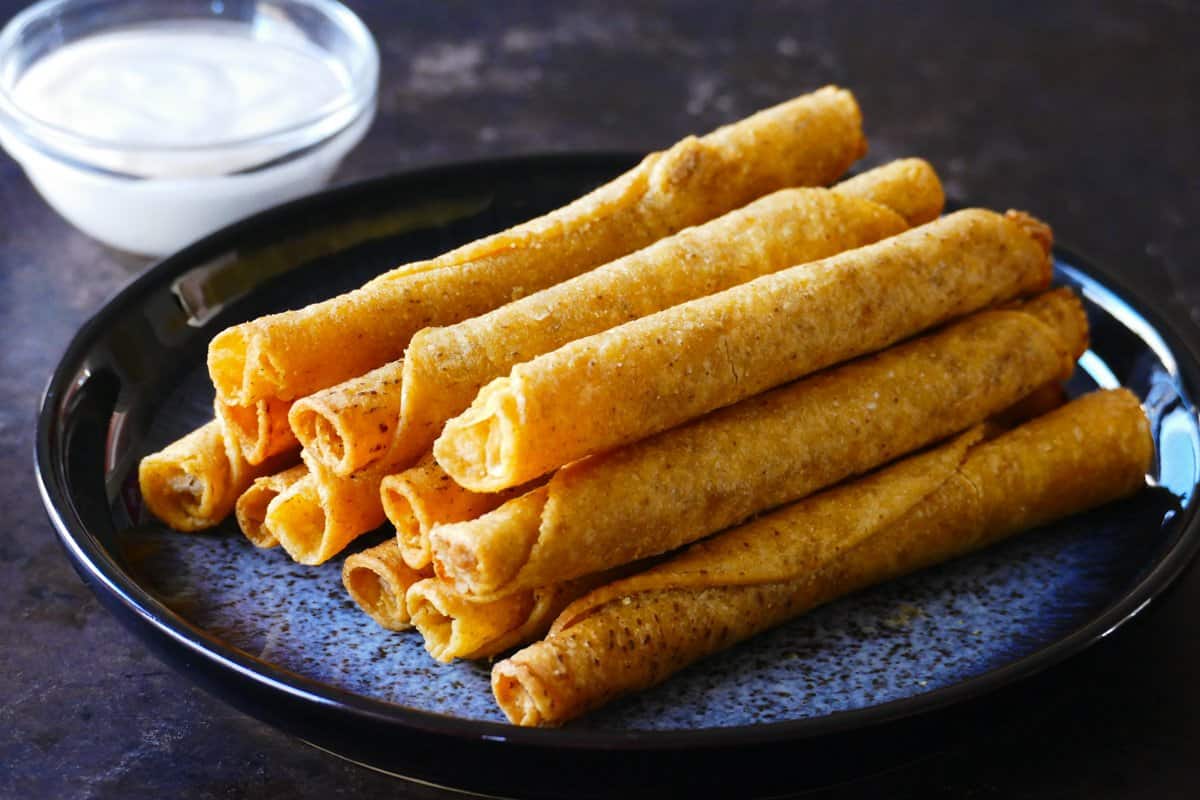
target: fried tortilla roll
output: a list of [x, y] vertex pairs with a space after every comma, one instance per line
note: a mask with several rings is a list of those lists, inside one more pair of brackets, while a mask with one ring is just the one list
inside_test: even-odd
[[279, 542], [265, 525], [267, 510], [270, 502], [308, 474], [308, 468], [301, 463], [280, 473], [258, 478], [250, 486], [238, 499], [235, 506], [236, 519], [241, 530], [248, 540], [257, 547], [266, 548], [277, 546]]
[[397, 422], [400, 416], [402, 360], [397, 360], [357, 377], [314, 393], [297, 401], [291, 408], [288, 418], [292, 429], [304, 448], [338, 475], [347, 475], [387, 456], [396, 434]]
[[438, 661], [449, 662], [456, 658], [467, 659], [487, 658], [538, 639], [546, 633], [559, 613], [573, 601], [607, 581], [602, 576], [591, 576], [511, 595], [494, 601], [480, 602], [461, 595], [443, 581], [432, 577], [409, 587], [406, 599], [407, 608], [412, 624], [422, 633], [427, 651]]
[[239, 496], [255, 479], [284, 467], [289, 456], [280, 456], [256, 466], [248, 463], [236, 448], [228, 444], [219, 421], [213, 420], [169, 445], [161, 451], [144, 457], [139, 464], [139, 484], [143, 499], [152, 513], [176, 531], [197, 531], [217, 525], [232, 511]]
[[298, 444], [289, 424], [288, 414], [291, 403], [273, 399], [257, 401], [247, 406], [230, 405], [219, 400], [215, 402], [215, 414], [224, 427], [225, 434], [239, 450], [243, 458], [251, 464], [259, 465], [271, 457], [296, 449]]
[[685, 425], [615, 451], [579, 461], [559, 470], [546, 484], [472, 521], [437, 526], [429, 533], [436, 572], [463, 593], [484, 599], [586, 574], [670, 550], [741, 521], [755, 513], [791, 501], [971, 426], [1005, 409], [1043, 384], [1067, 378], [1087, 344], [1087, 321], [1078, 299], [1067, 289], [1047, 293], [1017, 308], [983, 311], [929, 335], [742, 402]]
[[403, 361], [402, 380], [396, 380], [399, 369], [381, 368], [363, 381], [351, 381], [298, 401], [291, 414], [292, 425], [304, 446], [318, 455], [338, 474], [346, 474], [383, 456], [394, 437], [406, 456], [429, 447], [447, 420], [466, 409], [483, 385], [519, 364], [570, 342], [698, 297], [712, 294], [765, 274], [868, 244], [907, 229], [905, 218], [887, 206], [892, 203], [927, 222], [940, 212], [944, 196], [937, 176], [926, 162], [915, 159], [888, 164], [835, 188], [784, 189], [698, 227], [690, 228], [625, 257], [490, 312], [448, 327], [426, 329], [415, 334]]
[[437, 461], [455, 481], [472, 491], [496, 491], [517, 485], [584, 456], [630, 443], [832, 364], [879, 349], [952, 318], [1047, 286], [1051, 271], [1049, 228], [1025, 215], [970, 208], [871, 245], [769, 275], [710, 296], [694, 300], [574, 342], [518, 366], [485, 386], [467, 411], [449, 421], [433, 447]]
[[286, 552], [299, 564], [318, 565], [339, 553], [356, 538], [382, 524], [385, 518], [379, 495], [380, 483], [386, 474], [372, 470], [365, 470], [347, 477], [333, 475], [305, 450], [301, 454], [310, 473], [287, 488], [268, 505], [264, 524], [268, 532], [275, 537]]
[[938, 216], [945, 200], [939, 179], [926, 161], [912, 159], [890, 163], [830, 189], [784, 189], [703, 225], [688, 229], [627, 256], [488, 313], [448, 327], [423, 329], [414, 336], [403, 360], [298, 401], [290, 414], [292, 426], [303, 445], [338, 474], [348, 474], [383, 457], [396, 437], [407, 456], [430, 446], [446, 421], [467, 408], [481, 386], [521, 363], [569, 342], [792, 265], [818, 259], [885, 238], [906, 229], [905, 214], [920, 224]]
[[926, 160], [918, 158], [908, 158], [893, 161], [845, 180], [834, 186], [833, 190], [842, 195], [858, 197], [888, 207], [903, 217], [909, 226], [917, 226], [930, 222], [942, 214], [945, 202], [944, 191], [937, 173]]
[[429, 571], [413, 570], [402, 561], [394, 538], [347, 557], [343, 565], [342, 576], [343, 584], [356, 604], [382, 627], [391, 630], [404, 630], [412, 626], [405, 598], [409, 588], [429, 576]]
[[898, 463], [878, 473], [809, 498], [702, 543], [649, 571], [603, 587], [571, 605], [555, 622], [548, 637], [493, 666], [492, 685], [496, 699], [511, 721], [520, 725], [556, 725], [627, 693], [657, 684], [686, 665], [842, 595], [985, 546], [1020, 531], [1126, 496], [1141, 488], [1153, 452], [1148, 423], [1135, 398], [1122, 389], [1088, 396], [990, 441], [971, 445], [969, 436]]
[[484, 494], [471, 492], [457, 485], [434, 461], [430, 452], [417, 465], [403, 472], [385, 477], [380, 488], [380, 496], [386, 517], [396, 529], [401, 555], [409, 566], [418, 569], [430, 566], [431, 556], [428, 535], [434, 525], [470, 520], [496, 508], [508, 500], [523, 493], [528, 487], [522, 487], [504, 492]]
[[479, 314], [624, 255], [682, 229], [716, 217], [761, 196], [788, 186], [827, 184], [839, 177], [865, 150], [860, 111], [851, 93], [829, 86], [721, 128], [701, 138], [688, 137], [664, 152], [651, 154], [635, 168], [561, 209], [422, 263], [408, 265], [376, 279], [357, 290], [299, 310], [268, 316], [227, 329], [211, 341], [207, 363], [219, 398], [241, 406], [266, 398], [293, 400], [361, 374], [400, 357], [414, 332], [431, 325], [452, 323]]

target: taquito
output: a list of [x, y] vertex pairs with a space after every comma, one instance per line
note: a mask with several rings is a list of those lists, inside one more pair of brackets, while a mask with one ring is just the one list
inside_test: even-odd
[[422, 328], [469, 318], [627, 254], [686, 227], [706, 221], [766, 194], [788, 186], [823, 185], [839, 177], [865, 150], [860, 111], [850, 92], [829, 86], [758, 113], [700, 138], [688, 137], [664, 152], [650, 154], [636, 167], [563, 208], [435, 258], [387, 273], [354, 291], [299, 310], [272, 315], [229, 328], [211, 341], [207, 364], [220, 399], [244, 407], [263, 399], [293, 400], [364, 373], [401, 356], [411, 336]]
[[858, 197], [886, 206], [901, 215], [909, 226], [917, 226], [932, 221], [942, 214], [945, 200], [943, 187], [937, 173], [927, 161], [918, 157], [896, 160], [842, 181], [832, 188], [839, 194]]
[[300, 564], [319, 565], [339, 553], [359, 536], [381, 525], [385, 520], [379, 495], [380, 483], [385, 475], [379, 471], [365, 470], [347, 477], [333, 475], [306, 451], [300, 451], [309, 473], [286, 489], [268, 505], [264, 524], [268, 532], [277, 539], [287, 554]]
[[297, 401], [290, 414], [291, 423], [303, 445], [338, 474], [347, 474], [384, 456], [393, 440], [409, 455], [429, 448], [448, 419], [465, 410], [483, 385], [519, 364], [567, 343], [778, 270], [868, 244], [907, 229], [906, 219], [888, 206], [892, 202], [924, 223], [938, 216], [944, 199], [939, 179], [927, 162], [912, 159], [883, 166], [833, 188], [784, 189], [702, 225], [690, 228], [622, 258], [480, 316], [447, 327], [423, 329], [414, 336], [402, 362]]
[[527, 486], [497, 493], [475, 493], [458, 486], [435, 462], [430, 452], [417, 465], [403, 472], [385, 477], [380, 487], [380, 496], [385, 515], [395, 528], [401, 554], [408, 566], [418, 569], [430, 566], [431, 554], [428, 537], [429, 532], [435, 525], [474, 519], [524, 492]]
[[276, 471], [285, 465], [291, 455], [281, 455], [258, 465], [252, 465], [243, 458], [240, 451], [228, 441], [218, 420], [213, 420], [157, 452], [144, 457], [139, 464], [138, 478], [142, 498], [151, 512], [173, 529], [180, 531], [198, 531], [217, 525], [232, 511], [239, 496], [258, 477]]
[[258, 548], [267, 548], [277, 546], [279, 541], [268, 529], [265, 524], [268, 506], [276, 497], [308, 474], [308, 468], [301, 463], [280, 473], [257, 478], [239, 497], [235, 506], [235, 514], [239, 527], [248, 540]]
[[538, 639], [548, 631], [552, 622], [570, 603], [606, 581], [597, 575], [510, 595], [494, 601], [481, 602], [465, 597], [437, 578], [423, 579], [409, 587], [405, 600], [411, 621], [423, 637], [426, 649], [434, 659], [444, 662], [460, 659], [487, 658]]
[[405, 596], [409, 588], [429, 575], [428, 571], [413, 570], [402, 561], [394, 539], [389, 539], [380, 544], [347, 557], [343, 565], [342, 574], [343, 584], [356, 604], [382, 627], [391, 630], [403, 630], [412, 627]]
[[291, 403], [274, 399], [257, 401], [247, 406], [232, 405], [219, 400], [215, 401], [215, 414], [222, 424], [225, 435], [248, 463], [256, 465], [271, 457], [297, 448], [298, 442], [291, 429], [288, 415]]
[[492, 685], [496, 700], [512, 722], [526, 726], [559, 724], [622, 695], [657, 684], [688, 664], [844, 594], [986, 546], [1009, 535], [1129, 495], [1143, 486], [1153, 447], [1147, 421], [1134, 396], [1122, 389], [1087, 396], [990, 441], [971, 445], [969, 436], [896, 464], [876, 474], [816, 495], [700, 544], [650, 570], [599, 589], [568, 607], [556, 620], [548, 637], [493, 666]]
[[397, 360], [359, 376], [314, 393], [297, 401], [291, 408], [288, 418], [292, 429], [304, 448], [337, 475], [347, 475], [387, 456], [397, 433], [398, 421], [401, 415], [401, 379], [404, 361]]
[[1051, 276], [1050, 228], [1017, 211], [1005, 215], [969, 208], [864, 247], [772, 274], [576, 341], [517, 366], [482, 389], [467, 411], [449, 421], [433, 447], [436, 460], [456, 482], [473, 491], [496, 491], [517, 485], [579, 458], [630, 443], [827, 366], [876, 350], [965, 313], [1046, 287]]
[[1087, 320], [1079, 300], [1068, 290], [1060, 288], [1017, 307], [980, 312], [939, 331], [758, 396], [621, 449], [573, 463], [554, 474], [548, 483], [472, 521], [437, 526], [429, 533], [436, 572], [464, 594], [488, 598], [586, 574], [670, 550], [946, 437], [1001, 411], [1044, 384], [1067, 378], [1087, 345]]

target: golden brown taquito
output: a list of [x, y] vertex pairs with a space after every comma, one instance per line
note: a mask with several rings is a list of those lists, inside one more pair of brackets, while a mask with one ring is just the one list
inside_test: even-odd
[[213, 420], [169, 445], [161, 451], [144, 457], [139, 464], [139, 485], [143, 499], [150, 511], [169, 526], [180, 531], [197, 531], [217, 525], [232, 511], [239, 496], [256, 478], [282, 468], [291, 455], [278, 456], [256, 466], [247, 462], [237, 448], [228, 443], [219, 421]]
[[842, 595], [975, 550], [1023, 530], [1129, 495], [1142, 487], [1153, 452], [1148, 423], [1135, 397], [1121, 389], [1088, 396], [990, 441], [969, 446], [970, 436], [905, 460], [870, 476], [826, 491], [702, 543], [645, 573], [605, 586], [569, 606], [555, 622], [549, 637], [494, 665], [491, 682], [496, 699], [510, 720], [519, 725], [557, 725], [629, 692], [655, 685], [690, 663]]
[[908, 225], [888, 204], [895, 203], [924, 223], [939, 214], [944, 198], [938, 177], [925, 161], [914, 159], [890, 163], [833, 188], [783, 189], [707, 223], [683, 231], [636, 252], [480, 316], [450, 326], [425, 329], [415, 334], [402, 361], [297, 401], [290, 416], [300, 442], [338, 474], [348, 474], [385, 456], [393, 442], [408, 457], [431, 446], [446, 421], [465, 410], [485, 383], [508, 373], [513, 366], [578, 339], [781, 269], [858, 247], [900, 232]]
[[215, 414], [223, 426], [224, 433], [248, 463], [257, 465], [274, 456], [294, 450], [299, 446], [289, 424], [288, 414], [291, 403], [272, 399], [258, 401], [246, 406], [230, 405], [219, 400], [215, 401]]
[[313, 565], [321, 564], [337, 554], [358, 537], [382, 524], [385, 519], [379, 495], [379, 487], [385, 473], [368, 469], [347, 477], [335, 476], [304, 450], [301, 454], [309, 473], [286, 489], [268, 505], [264, 526], [275, 537], [286, 552], [298, 563]]
[[942, 214], [945, 202], [944, 191], [939, 177], [931, 165], [922, 158], [908, 158], [893, 161], [838, 183], [833, 189], [842, 195], [859, 197], [886, 206], [901, 215], [909, 226], [917, 226], [932, 221]]
[[343, 584], [356, 604], [382, 627], [391, 630], [404, 630], [412, 626], [405, 598], [408, 589], [429, 575], [428, 571], [413, 570], [402, 561], [394, 538], [349, 556], [343, 564], [342, 575]]
[[481, 602], [465, 597], [437, 578], [426, 579], [411, 585], [406, 596], [407, 609], [412, 623], [422, 634], [427, 651], [438, 661], [449, 662], [456, 658], [467, 659], [487, 658], [538, 639], [548, 631], [552, 622], [567, 605], [606, 581], [601, 576], [590, 576], [512, 595], [493, 601]]
[[981, 312], [928, 335], [741, 402], [693, 422], [609, 453], [576, 462], [556, 472], [548, 483], [472, 521], [438, 526], [429, 533], [436, 572], [465, 594], [487, 598], [595, 572], [672, 549], [919, 448], [999, 413], [1044, 384], [1067, 378], [1087, 344], [1087, 321], [1079, 301], [1068, 289], [1051, 291], [1018, 307]]
[[761, 112], [699, 138], [687, 137], [668, 150], [647, 156], [637, 167], [561, 209], [425, 262], [385, 274], [357, 290], [299, 310], [272, 315], [229, 328], [211, 341], [208, 356], [209, 371], [220, 399], [245, 406], [262, 399], [293, 400], [364, 373], [401, 356], [412, 335], [423, 327], [469, 318], [627, 254], [686, 227], [706, 221], [786, 186], [824, 185], [838, 178], [865, 150], [860, 111], [851, 93], [831, 86]]
[[295, 402], [289, 413], [290, 426], [304, 448], [336, 474], [347, 475], [387, 456], [397, 432], [397, 423], [400, 418], [402, 359], [384, 365], [365, 374], [314, 393]]
[[308, 468], [301, 463], [280, 473], [257, 478], [239, 497], [235, 506], [235, 514], [239, 527], [248, 540], [257, 547], [266, 548], [277, 546], [279, 542], [267, 528], [265, 523], [268, 506], [276, 497], [308, 474]]
[[474, 519], [526, 491], [529, 486], [503, 492], [486, 494], [471, 492], [457, 485], [435, 462], [430, 452], [417, 465], [403, 472], [385, 477], [380, 487], [380, 496], [386, 517], [396, 529], [401, 555], [409, 566], [418, 569], [430, 566], [431, 556], [428, 535], [434, 525]]
[[1050, 229], [1024, 214], [968, 209], [855, 250], [772, 274], [576, 341], [520, 365], [485, 386], [467, 411], [449, 421], [433, 447], [436, 460], [456, 482], [473, 491], [496, 491], [523, 483], [571, 461], [627, 444], [838, 362], [880, 349], [947, 320], [1046, 287], [1051, 274]]

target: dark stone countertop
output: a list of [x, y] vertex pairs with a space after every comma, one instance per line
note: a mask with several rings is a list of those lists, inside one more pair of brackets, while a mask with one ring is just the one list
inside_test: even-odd
[[[1181, 326], [1200, 322], [1200, 145], [1200, 11], [1188, 2], [954, 3], [880, 3], [839, 0], [798, 3], [483, 3], [353, 2], [377, 36], [383, 55], [381, 113], [365, 143], [347, 159], [337, 179], [342, 182], [432, 163], [538, 151], [656, 148], [830, 81], [853, 88], [865, 112], [873, 163], [908, 154], [925, 155], [940, 169], [952, 194], [978, 205], [1026, 208], [1052, 221], [1058, 236], [1130, 280]], [[37, 496], [30, 458], [37, 396], [70, 336], [141, 264], [113, 254], [70, 228], [41, 202], [15, 162], [3, 155], [0, 166], [0, 501], [5, 523], [0, 558], [0, 797], [443, 797], [442, 792], [395, 781], [325, 755], [234, 711], [163, 666], [99, 606], [60, 552]], [[973, 738], [913, 765], [816, 795], [824, 797], [1183, 797], [1200, 784], [1200, 622], [1200, 570], [1193, 568], [1161, 603], [1089, 652], [1055, 669], [1047, 679], [1057, 707], [1018, 732]], [[0, 20], [7, 20], [22, 3], [0, 0]]]

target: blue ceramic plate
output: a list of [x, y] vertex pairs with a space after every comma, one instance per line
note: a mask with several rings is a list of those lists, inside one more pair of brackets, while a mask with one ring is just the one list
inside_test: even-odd
[[[425, 258], [560, 205], [625, 168], [629, 158], [564, 156], [467, 165], [372, 181], [304, 199], [237, 224], [157, 264], [118, 295], [77, 334], [48, 386], [39, 419], [37, 467], [47, 509], [77, 570], [107, 605], [171, 662], [236, 705], [329, 750], [401, 774], [480, 791], [536, 794], [528, 779], [549, 759], [604, 776], [602, 785], [647, 788], [676, 780], [683, 769], [696, 781], [715, 780], [704, 754], [717, 747], [730, 758], [769, 761], [798, 741], [831, 741], [945, 708], [1004, 686], [1080, 651], [1136, 613], [1177, 575], [1196, 549], [1195, 492], [1200, 473], [1200, 433], [1191, 400], [1197, 377], [1196, 357], [1159, 320], [1080, 258], [1058, 250], [1056, 280], [1081, 292], [1093, 327], [1093, 344], [1069, 385], [1073, 393], [1123, 384], [1139, 394], [1151, 416], [1158, 449], [1151, 488], [1129, 500], [1007, 542], [996, 548], [842, 600], [686, 671], [656, 689], [611, 705], [560, 730], [522, 730], [507, 725], [490, 696], [487, 664], [439, 665], [427, 657], [416, 634], [382, 631], [356, 610], [342, 589], [337, 563], [314, 569], [293, 564], [281, 551], [259, 551], [245, 543], [232, 521], [207, 534], [172, 534], [142, 510], [136, 487], [136, 462], [210, 417], [212, 394], [203, 363], [207, 341], [226, 325], [346, 291], [398, 263]], [[382, 531], [359, 542], [368, 547], [388, 534]], [[607, 769], [620, 756], [621, 776]]]

